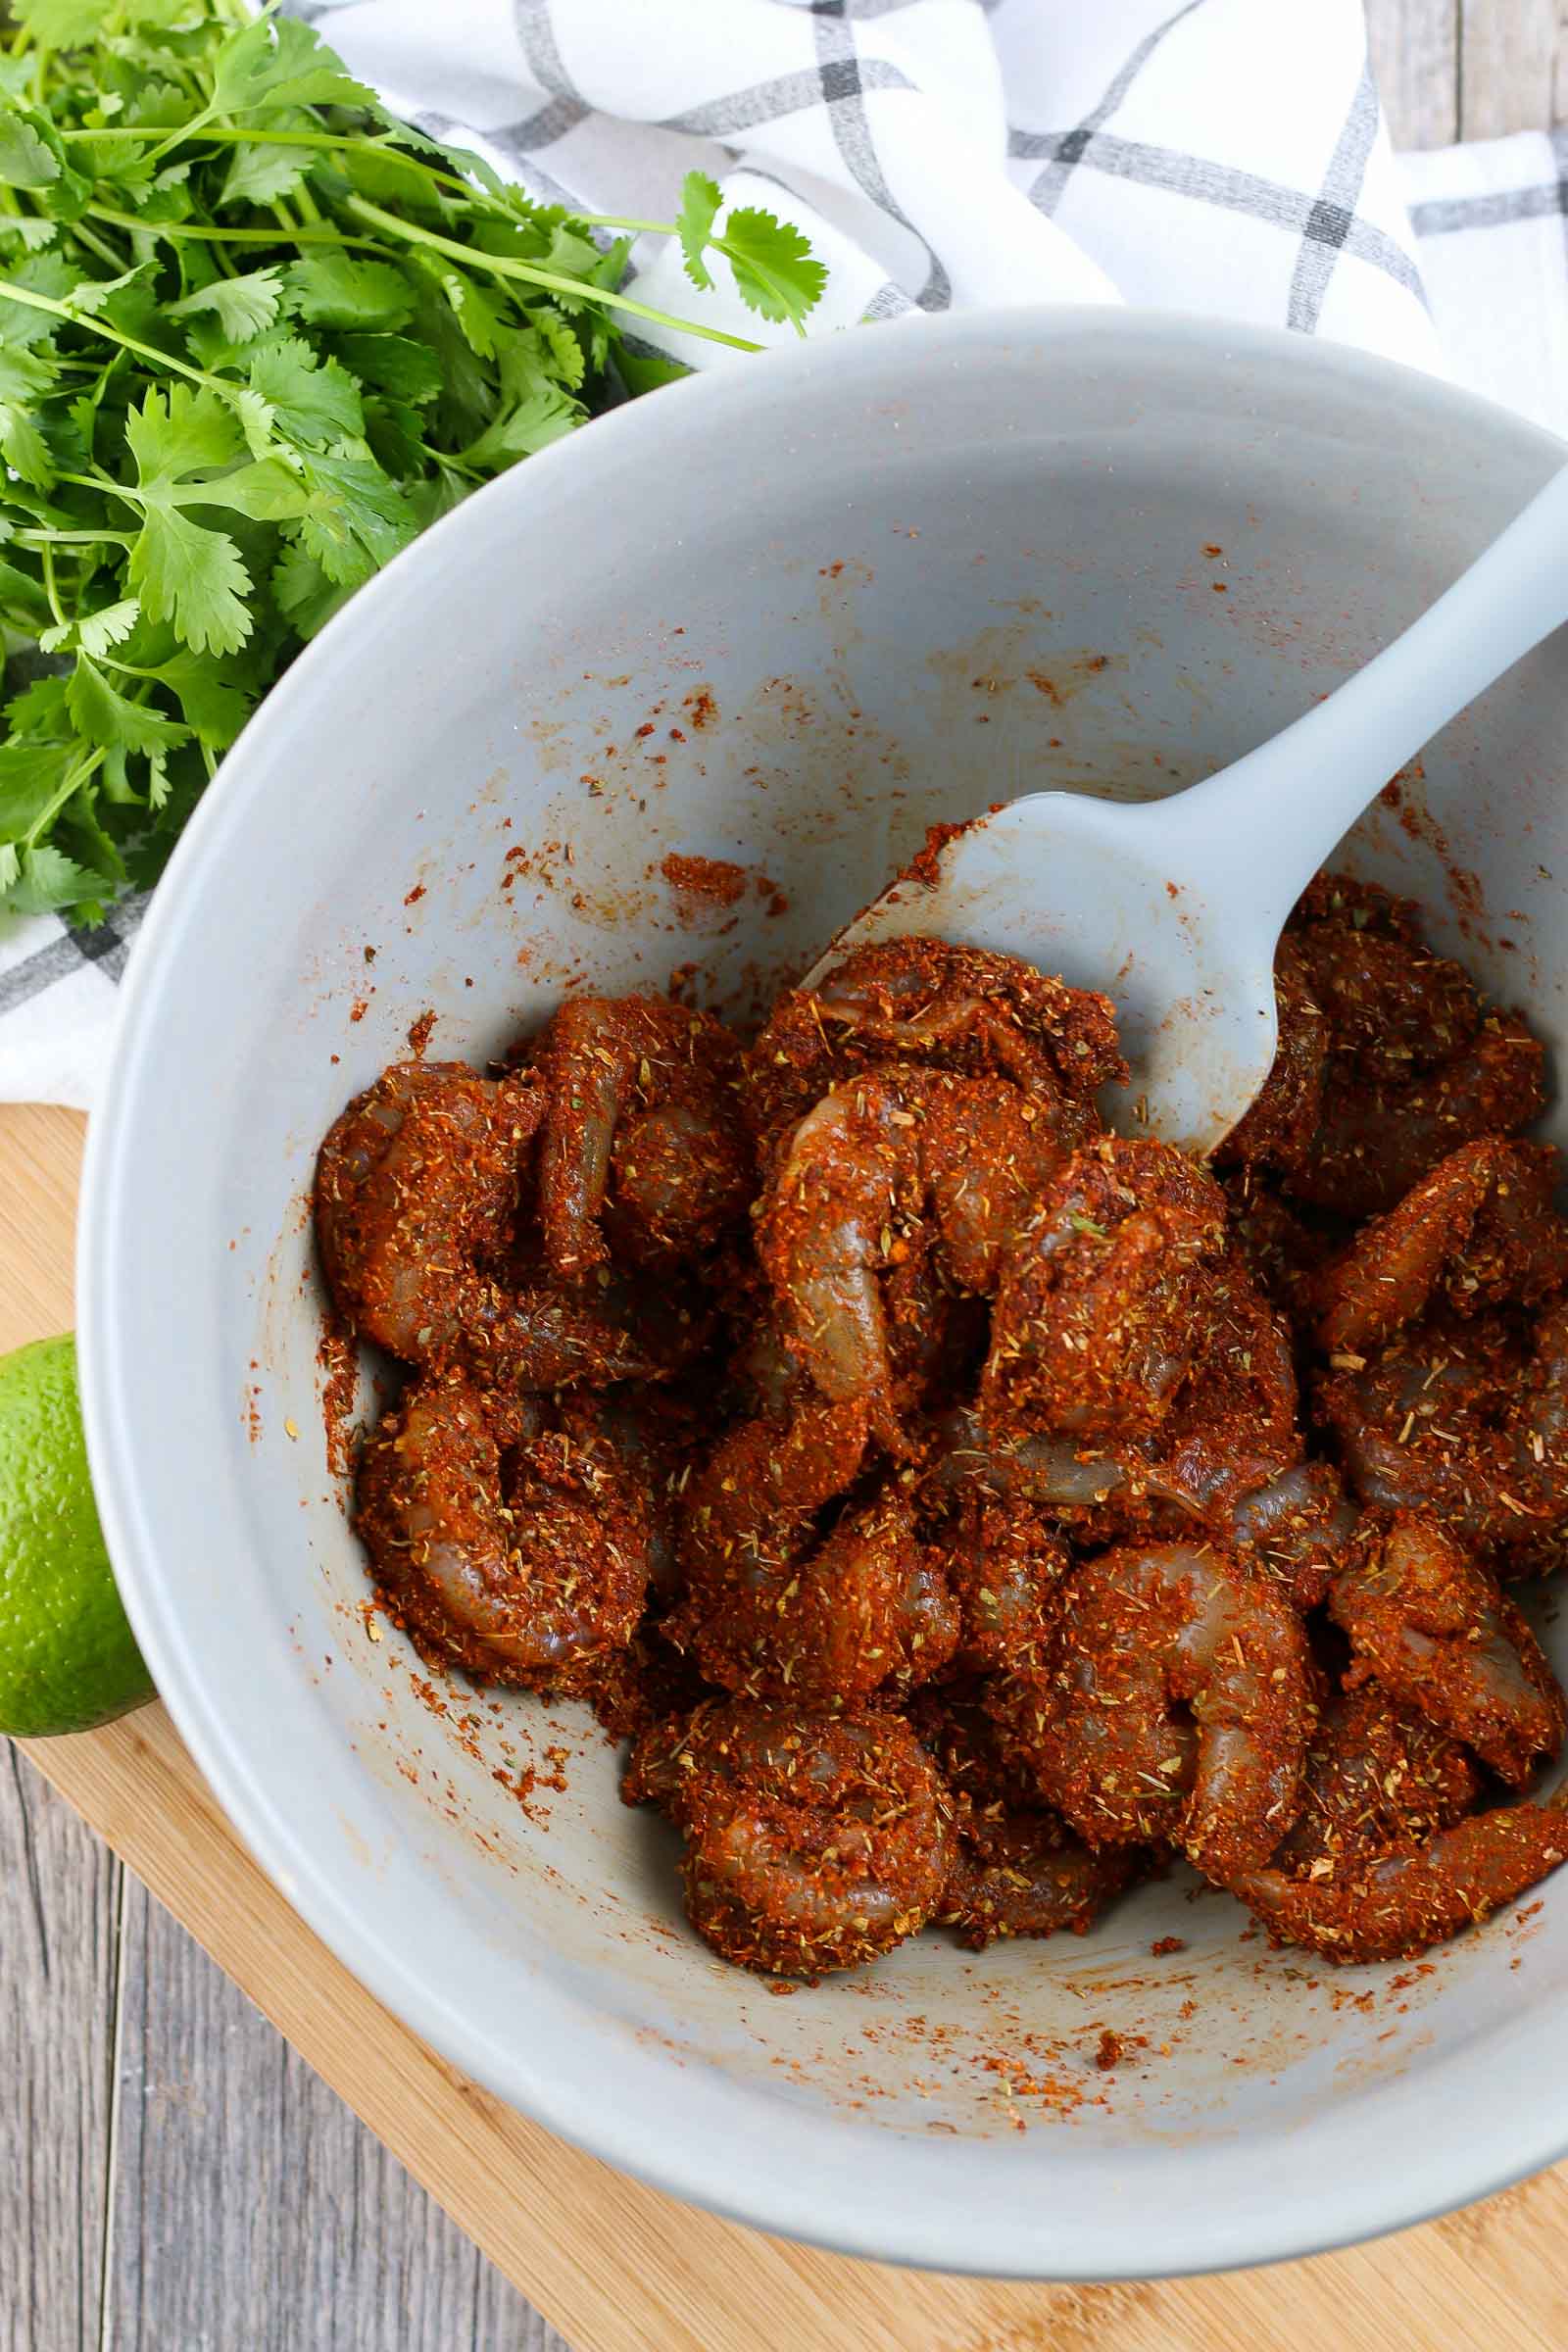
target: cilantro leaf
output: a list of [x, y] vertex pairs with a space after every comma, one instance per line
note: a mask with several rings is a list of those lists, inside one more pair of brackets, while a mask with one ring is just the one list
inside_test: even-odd
[[359, 585], [416, 536], [415, 523], [394, 482], [371, 457], [319, 454], [301, 457], [303, 478], [314, 495], [299, 527], [300, 540], [330, 580], [341, 586]]
[[183, 318], [202, 312], [214, 312], [223, 334], [233, 345], [241, 345], [264, 332], [278, 318], [285, 297], [280, 268], [272, 266], [229, 278], [220, 277], [167, 307], [167, 317]]
[[245, 600], [253, 584], [231, 537], [194, 523], [175, 509], [151, 509], [128, 558], [127, 576], [150, 618], [169, 619], [191, 648], [215, 653], [237, 650], [250, 636], [253, 624]]
[[188, 739], [189, 728], [122, 694], [85, 654], [80, 654], [67, 687], [67, 705], [81, 734], [90, 742], [104, 748], [120, 748], [134, 755], [172, 748]]
[[151, 390], [140, 408], [127, 413], [124, 436], [136, 465], [138, 483], [148, 494], [161, 483], [177, 481], [202, 469], [215, 469], [236, 461], [243, 453], [241, 436], [229, 406], [213, 391], [176, 382], [162, 390]]
[[746, 304], [770, 321], [793, 324], [804, 331], [804, 320], [821, 297], [828, 275], [824, 265], [812, 256], [808, 241], [801, 230], [761, 209], [747, 207], [728, 214], [718, 244], [729, 261], [737, 290]]
[[[200, 498], [213, 504], [220, 484], [212, 475], [241, 456], [242, 440], [230, 410], [215, 393], [175, 383], [165, 392], [151, 391], [141, 409], [126, 416], [125, 435], [137, 468], [142, 526], [128, 557], [126, 578], [150, 620], [170, 620], [186, 645], [215, 653], [237, 650], [250, 635], [254, 623], [244, 601], [252, 581], [231, 537], [199, 524], [179, 511], [182, 500]], [[200, 470], [207, 477], [197, 486], [188, 478]]]
[[156, 673], [177, 698], [187, 724], [197, 737], [214, 748], [224, 748], [235, 740], [250, 713], [251, 698], [245, 683], [224, 664], [184, 650], [159, 665]]
[[332, 348], [345, 367], [366, 383], [374, 386], [403, 401], [421, 406], [436, 397], [442, 389], [442, 371], [436, 356], [422, 343], [399, 334], [349, 334], [338, 335]]
[[316, 448], [363, 436], [364, 411], [359, 388], [349, 371], [333, 359], [318, 362], [309, 343], [298, 337], [258, 353], [249, 366], [250, 386], [269, 404], [277, 428], [294, 441]]
[[[71, 919], [93, 920], [118, 889], [153, 883], [222, 752], [284, 666], [373, 571], [475, 486], [672, 368], [626, 349], [616, 308], [630, 240], [507, 184], [487, 163], [398, 121], [305, 22], [232, 0], [12, 0], [0, 12], [0, 612], [19, 688], [0, 710], [0, 906], [56, 906]], [[747, 298], [775, 317], [805, 317], [819, 290], [798, 234], [757, 212], [724, 221], [717, 185], [699, 173], [686, 180], [674, 234], [695, 283], [708, 285], [725, 254]], [[554, 291], [531, 282], [529, 264], [564, 281]]]
[[57, 801], [74, 764], [74, 750], [70, 744], [39, 744], [12, 741], [0, 746], [0, 840], [24, 844]]
[[262, 208], [293, 195], [318, 159], [313, 148], [255, 143], [236, 146], [231, 153], [226, 176], [216, 202], [220, 212], [244, 204]]
[[464, 453], [466, 463], [489, 468], [530, 455], [571, 430], [582, 419], [583, 410], [553, 383], [542, 380], [531, 393], [496, 421]]
[[271, 586], [279, 607], [305, 640], [315, 636], [352, 592], [332, 579], [307, 548], [295, 541], [285, 548], [271, 573]]
[[69, 909], [86, 911], [98, 908], [112, 891], [108, 878], [84, 868], [64, 853], [46, 844], [21, 852], [15, 878], [0, 893], [0, 906], [9, 911], [36, 914]]
[[446, 267], [435, 272], [437, 281], [451, 308], [466, 341], [480, 358], [494, 358], [504, 329], [496, 306], [475, 281], [454, 268]]
[[682, 185], [682, 201], [676, 223], [686, 275], [699, 290], [710, 290], [714, 281], [705, 260], [705, 253], [722, 198], [718, 183], [709, 175], [694, 171], [687, 173]]
[[329, 250], [312, 253], [290, 264], [284, 272], [291, 307], [307, 321], [328, 327], [394, 330], [409, 322], [415, 308], [413, 293], [402, 270], [385, 262], [357, 260], [347, 253]]
[[19, 188], [41, 188], [60, 178], [61, 164], [32, 120], [19, 110], [0, 107], [0, 182]]
[[73, 621], [42, 629], [39, 635], [40, 649], [53, 653], [74, 643], [85, 654], [95, 657], [104, 655], [129, 635], [141, 615], [137, 600], [131, 598], [115, 603], [93, 613], [82, 613]]
[[24, 25], [37, 43], [48, 48], [69, 48], [90, 40], [98, 30], [103, 17], [103, 0], [12, 0], [11, 14]]
[[328, 105], [374, 111], [379, 103], [374, 92], [350, 74], [344, 64], [312, 27], [294, 19], [268, 16], [257, 20], [226, 41], [215, 60], [212, 105], [215, 114], [228, 116], [251, 113], [265, 107]]

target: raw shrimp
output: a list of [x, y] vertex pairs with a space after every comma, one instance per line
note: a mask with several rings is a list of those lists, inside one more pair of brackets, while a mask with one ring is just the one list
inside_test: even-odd
[[961, 1076], [896, 1064], [832, 1090], [807, 1113], [793, 1133], [760, 1211], [758, 1250], [786, 1324], [790, 1345], [823, 1396], [834, 1401], [865, 1400], [878, 1438], [893, 1450], [904, 1451], [881, 1272], [912, 1247], [922, 1247], [929, 1217], [956, 1286], [980, 1294], [994, 1287], [1001, 1261], [1049, 1172], [1061, 1161], [1060, 1145], [1032, 1102], [1005, 1080]]
[[1482, 1008], [1476, 989], [1462, 967], [1425, 946], [1417, 905], [1346, 875], [1325, 873], [1313, 878], [1284, 934], [1282, 962], [1288, 958], [1326, 1017], [1334, 1050], [1352, 1060], [1363, 1078], [1399, 1077], [1452, 1058], [1471, 1043], [1482, 1022]]
[[554, 1277], [531, 1263], [518, 1282], [519, 1264], [514, 1259], [505, 1279], [475, 1277], [463, 1288], [461, 1352], [483, 1385], [531, 1393], [573, 1386], [602, 1387], [629, 1380], [664, 1381], [683, 1371], [710, 1342], [716, 1324], [712, 1301], [697, 1285], [676, 1275], [662, 1280], [616, 1267], [600, 1267], [575, 1278]]
[[611, 1252], [601, 1221], [612, 1226], [618, 1254], [649, 1266], [705, 1254], [746, 1215], [754, 1183], [753, 1159], [741, 1106], [743, 1064], [740, 1043], [712, 1016], [654, 996], [572, 998], [564, 1003], [532, 1049], [547, 1100], [539, 1155], [539, 1211], [548, 1258], [557, 1273], [570, 1277], [606, 1261]]
[[1481, 1773], [1463, 1746], [1419, 1715], [1397, 1705], [1375, 1682], [1368, 1681], [1329, 1701], [1308, 1742], [1298, 1819], [1271, 1859], [1271, 1868], [1301, 1876], [1317, 1864], [1355, 1855], [1373, 1855], [1427, 1838], [1472, 1812], [1482, 1790]]
[[960, 1635], [954, 1662], [968, 1671], [1025, 1670], [1043, 1666], [1072, 1561], [1064, 1541], [1046, 1513], [1026, 1500], [994, 1501], [974, 1492], [962, 1496], [936, 1542], [958, 1611]]
[[1280, 1588], [1299, 1614], [1307, 1614], [1321, 1603], [1357, 1524], [1357, 1516], [1332, 1464], [1319, 1460], [1296, 1462], [1241, 1495], [1231, 1505], [1223, 1532], [1234, 1549]]
[[1085, 1563], [1071, 1579], [1052, 1668], [1041, 1689], [1038, 1724], [1018, 1727], [1038, 1771], [1042, 1796], [1093, 1843], [1171, 1841], [1218, 1885], [1266, 1860], [1295, 1819], [1302, 1758], [1312, 1719], [1305, 1638], [1293, 1610], [1272, 1586], [1216, 1547], [1182, 1544], [1121, 1546]]
[[411, 1363], [449, 1352], [461, 1336], [476, 1253], [502, 1244], [516, 1206], [523, 1151], [538, 1124], [542, 1099], [524, 1077], [488, 1082], [461, 1064], [415, 1062], [390, 1066], [336, 1121], [319, 1151], [315, 1191], [316, 1223], [322, 1260], [338, 1305], [355, 1331]]
[[1278, 1048], [1269, 1075], [1245, 1115], [1224, 1139], [1214, 1157], [1225, 1165], [1262, 1162], [1284, 1170], [1298, 1166], [1309, 1150], [1321, 1116], [1330, 1033], [1330, 1022], [1313, 995], [1307, 969], [1298, 942], [1288, 933], [1280, 942], [1275, 974], [1278, 1021]]
[[1568, 1225], [1551, 1206], [1560, 1176], [1559, 1156], [1551, 1147], [1488, 1137], [1460, 1147], [1421, 1179], [1392, 1210], [1368, 1223], [1316, 1280], [1317, 1340], [1326, 1351], [1358, 1351], [1379, 1346], [1425, 1311], [1439, 1289], [1453, 1311], [1464, 1315], [1508, 1300], [1534, 1305], [1568, 1283]]
[[1399, 1512], [1388, 1523], [1368, 1520], [1331, 1587], [1329, 1607], [1352, 1645], [1351, 1685], [1371, 1675], [1399, 1703], [1465, 1743], [1503, 1781], [1521, 1788], [1544, 1756], [1556, 1755], [1568, 1724], [1568, 1707], [1531, 1629], [1492, 1577], [1434, 1518]]
[[1536, 1321], [1532, 1348], [1522, 1353], [1511, 1327], [1486, 1316], [1456, 1328], [1440, 1315], [1402, 1332], [1371, 1361], [1341, 1356], [1342, 1368], [1319, 1384], [1315, 1407], [1338, 1438], [1350, 1483], [1363, 1502], [1383, 1508], [1428, 1511], [1467, 1542], [1494, 1553], [1504, 1574], [1509, 1554], [1533, 1550], [1568, 1525], [1568, 1301], [1557, 1301]]
[[1108, 998], [1072, 989], [1013, 956], [910, 935], [858, 950], [834, 968], [813, 991], [791, 991], [775, 1007], [751, 1054], [753, 1114], [760, 1136], [781, 1138], [827, 1091], [895, 1059], [973, 1075], [1005, 1076], [1029, 1096], [1067, 1152], [1102, 1126], [1093, 1099], [1098, 1087], [1127, 1079]]
[[1056, 1432], [1016, 1437], [994, 1434], [973, 1408], [956, 1407], [928, 1426], [926, 1483], [932, 1494], [1022, 1500], [1045, 1507], [1076, 1525], [1084, 1515], [1116, 1508], [1141, 1496], [1136, 1458], [1122, 1459], [1110, 1450]]
[[1206, 1295], [1199, 1270], [1218, 1256], [1226, 1236], [1225, 1199], [1213, 1181], [1168, 1145], [1105, 1137], [1080, 1151], [1055, 1177], [1002, 1267], [981, 1395], [981, 1411], [993, 1429], [1058, 1430], [1099, 1435], [1133, 1433], [1156, 1427], [1202, 1344]]
[[1323, 1114], [1310, 1151], [1288, 1177], [1288, 1189], [1300, 1200], [1355, 1219], [1388, 1210], [1421, 1178], [1461, 1144], [1481, 1137], [1511, 1134], [1531, 1124], [1545, 1106], [1544, 1051], [1519, 1014], [1501, 1011], [1489, 1016], [1470, 1044], [1431, 1069], [1397, 1079], [1372, 1078], [1335, 1056], [1326, 1079]]
[[760, 1973], [808, 1978], [873, 1960], [921, 1928], [940, 1902], [950, 1859], [949, 1802], [938, 1775], [906, 1723], [889, 1713], [829, 1717], [736, 1701], [700, 1712], [683, 1725], [659, 1727], [637, 1743], [622, 1787], [626, 1802], [658, 1801], [688, 1837], [682, 1876], [691, 1923], [720, 1956]]
[[784, 1698], [808, 1708], [855, 1707], [876, 1691], [923, 1681], [946, 1666], [959, 1640], [959, 1617], [940, 1554], [919, 1544], [911, 1504], [896, 1481], [846, 1506], [828, 1533], [818, 1535], [817, 1518], [854, 1481], [865, 1443], [864, 1408], [812, 1402], [802, 1405], [786, 1431], [765, 1418], [745, 1425], [725, 1439], [689, 1490], [682, 1555], [687, 1583], [686, 1600], [670, 1628], [673, 1640], [690, 1646], [708, 1680], [746, 1695]]
[[1299, 1462], [1298, 1396], [1292, 1344], [1284, 1325], [1256, 1290], [1241, 1258], [1234, 1251], [1193, 1280], [1195, 1327], [1199, 1336], [1193, 1360], [1162, 1423], [1146, 1439], [1141, 1482], [1147, 1492], [1219, 1531], [1229, 1528], [1238, 1505]]
[[504, 1457], [483, 1396], [460, 1373], [426, 1374], [383, 1420], [366, 1447], [359, 1473], [357, 1526], [408, 1628], [428, 1649], [478, 1676], [552, 1690], [571, 1689], [575, 1672], [628, 1642], [641, 1613], [649, 1573], [649, 1527], [642, 1496], [607, 1447], [539, 1429], [537, 1413], [513, 1414]]
[[1554, 1803], [1524, 1803], [1467, 1817], [1420, 1843], [1405, 1843], [1371, 1859], [1354, 1852], [1342, 1864], [1318, 1860], [1309, 1876], [1294, 1877], [1274, 1868], [1246, 1873], [1233, 1882], [1233, 1888], [1273, 1935], [1345, 1964], [1412, 1957], [1519, 1896], [1568, 1858], [1568, 1817]]
[[578, 1444], [604, 1448], [641, 1496], [649, 1519], [649, 1596], [665, 1603], [674, 1597], [680, 1583], [678, 1527], [681, 1498], [705, 1432], [701, 1410], [695, 1399], [674, 1396], [667, 1390], [628, 1383], [608, 1389], [569, 1389], [556, 1400], [560, 1427]]
[[1225, 1184], [1230, 1209], [1233, 1243], [1260, 1292], [1285, 1319], [1298, 1343], [1305, 1340], [1316, 1321], [1317, 1304], [1313, 1282], [1344, 1237], [1338, 1220], [1312, 1220], [1274, 1192], [1253, 1165], [1227, 1170]]
[[1005, 1764], [994, 1726], [975, 1697], [942, 1691], [924, 1694], [910, 1716], [923, 1745], [939, 1766], [953, 1799], [955, 1833], [949, 1876], [934, 1917], [936, 1924], [953, 1927], [964, 1947], [977, 1950], [1002, 1937], [1043, 1937], [1061, 1931], [1084, 1935], [1108, 1901], [1141, 1873], [1146, 1859], [1136, 1847], [1088, 1847]]

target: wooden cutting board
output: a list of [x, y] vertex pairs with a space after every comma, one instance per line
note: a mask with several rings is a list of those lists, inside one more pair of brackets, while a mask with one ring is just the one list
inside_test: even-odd
[[[897, 2271], [797, 2248], [675, 2204], [571, 2149], [469, 2082], [389, 2016], [314, 1937], [241, 1847], [160, 1706], [92, 1735], [28, 1744], [31, 1758], [477, 2243], [580, 2352], [1560, 2352], [1568, 2342], [1568, 2167], [1541, 2176], [1496, 2199], [1392, 2240], [1308, 2263], [1169, 2284], [1048, 2288]], [[0, 1349], [72, 1322], [72, 1238], [82, 1123], [66, 1111], [0, 1107]]]

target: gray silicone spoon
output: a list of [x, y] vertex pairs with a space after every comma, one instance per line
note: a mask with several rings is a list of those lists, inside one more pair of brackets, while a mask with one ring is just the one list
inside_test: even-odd
[[1376, 794], [1461, 709], [1568, 617], [1568, 469], [1563, 470], [1420, 619], [1338, 689], [1268, 742], [1210, 778], [1158, 802], [1127, 805], [1060, 791], [1028, 795], [965, 828], [940, 851], [932, 884], [901, 880], [845, 929], [808, 977], [814, 983], [851, 948], [913, 932], [1010, 953], [1076, 985], [1112, 994], [1138, 1098], [1151, 1130], [1197, 1152], [1209, 1152], [1246, 1111], [1271, 1068], [1278, 1038], [1272, 965], [1281, 929], [1301, 890]]

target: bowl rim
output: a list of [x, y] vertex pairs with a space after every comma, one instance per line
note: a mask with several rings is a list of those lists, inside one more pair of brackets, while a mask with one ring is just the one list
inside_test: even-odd
[[[774, 2103], [760, 2131], [757, 2091], [683, 2075], [673, 2100], [671, 2062], [651, 2052], [610, 2074], [583, 2045], [570, 2003], [550, 1994], [526, 2049], [488, 2040], [368, 1919], [364, 1887], [347, 1900], [309, 1836], [270, 1799], [264, 1763], [238, 1740], [163, 1577], [158, 1530], [148, 1520], [132, 1432], [141, 1359], [119, 1312], [120, 1270], [139, 1242], [124, 1210], [136, 1150], [138, 1093], [172, 976], [190, 953], [194, 909], [267, 786], [271, 738], [287, 710], [327, 692], [413, 595], [430, 542], [451, 546], [502, 516], [520, 539], [533, 497], [567, 466], [581, 488], [685, 432], [703, 436], [747, 414], [746, 370], [724, 368], [628, 404], [484, 487], [373, 578], [296, 660], [227, 755], [177, 847], [146, 916], [122, 985], [109, 1079], [88, 1130], [77, 1245], [80, 1390], [94, 1488], [116, 1574], [133, 1629], [179, 1733], [248, 1849], [315, 1933], [383, 2004], [466, 2074], [564, 2138], [658, 2188], [722, 2215], [842, 2253], [981, 2276], [1072, 2280], [1169, 2278], [1299, 2257], [1361, 2241], [1496, 2192], [1568, 2153], [1568, 2081], [1544, 2064], [1518, 2077], [1519, 2100], [1489, 2099], [1487, 2125], [1430, 2138], [1406, 2164], [1315, 2164], [1312, 2193], [1279, 2199], [1272, 2228], [1225, 2204], [1131, 2217], [1111, 2194], [1101, 2226], [1054, 2227], [1016, 2195], [961, 2197], [935, 2191], [934, 2144], [876, 2127], [843, 2127], [846, 2159], [824, 2169], [820, 2126]], [[1440, 378], [1345, 346], [1177, 313], [1041, 306], [898, 321], [767, 357], [769, 379], [805, 398], [822, 384], [908, 395], [912, 369], [947, 368], [985, 348], [1079, 340], [1102, 347], [1106, 366], [1162, 351], [1194, 351], [1314, 373], [1326, 392], [1357, 385], [1423, 408], [1459, 437], [1485, 436], [1555, 464], [1565, 452], [1555, 435]], [[989, 2143], [968, 2142], [971, 2180], [986, 2173]], [[686, 2118], [678, 2137], [663, 2131], [672, 2112]]]

